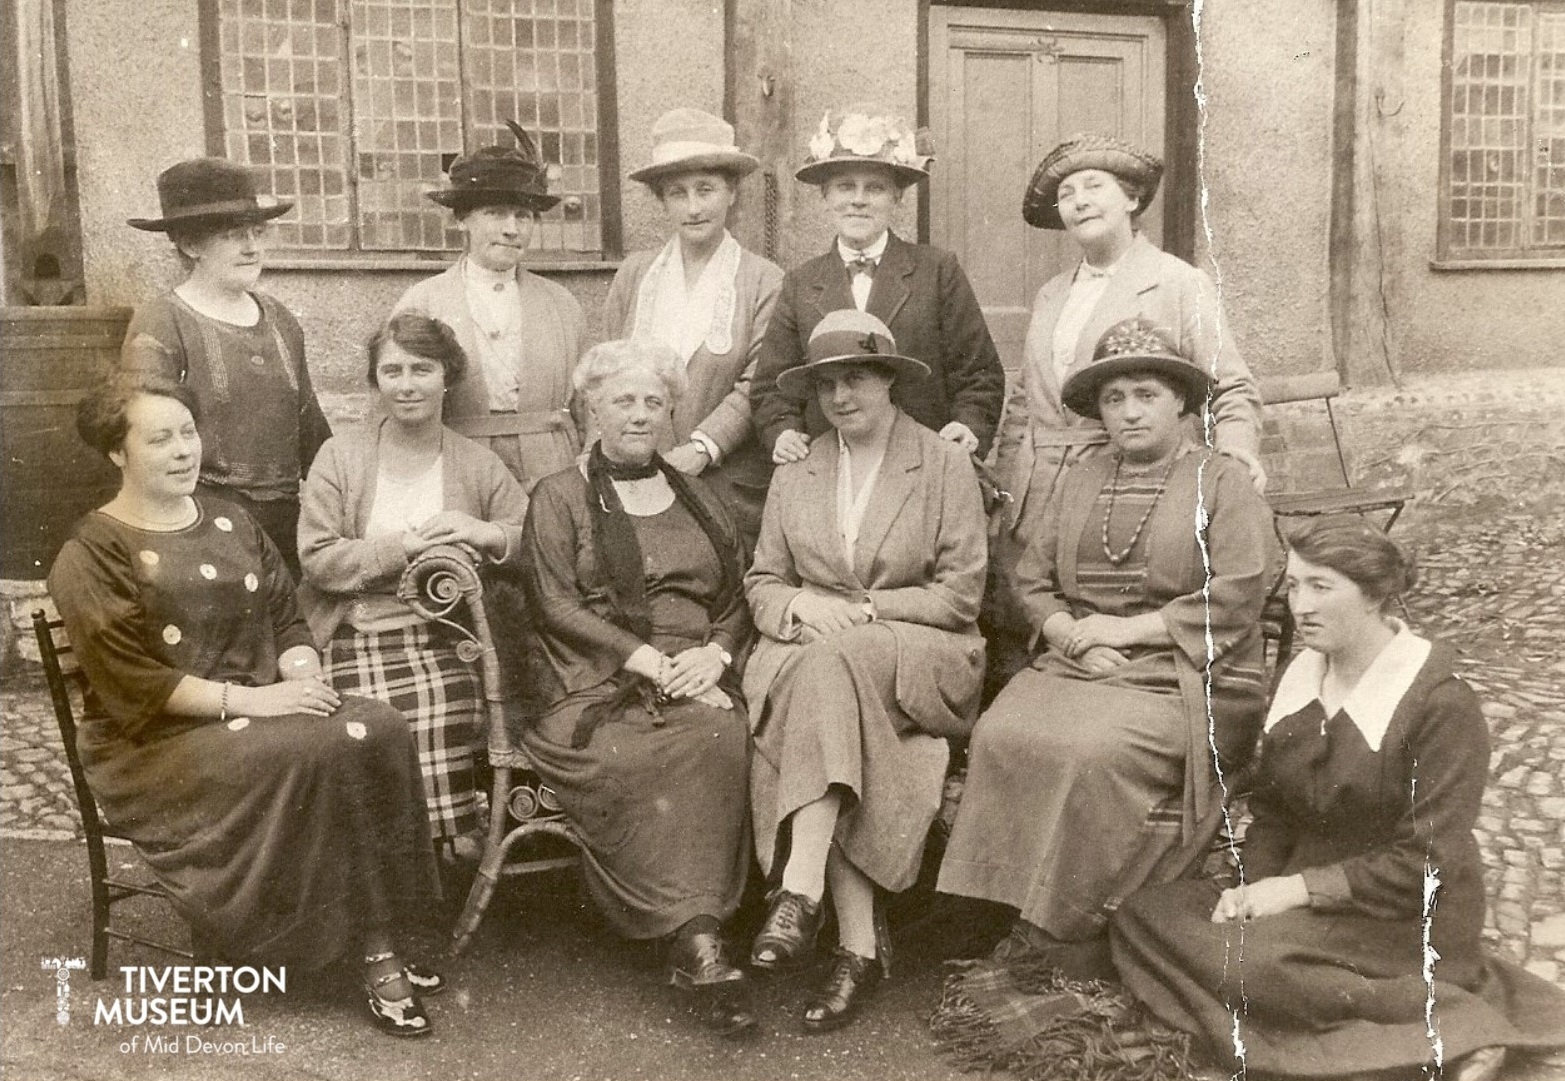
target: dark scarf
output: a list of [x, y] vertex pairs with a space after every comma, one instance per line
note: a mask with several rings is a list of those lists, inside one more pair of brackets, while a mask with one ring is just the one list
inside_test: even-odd
[[[646, 597], [645, 564], [634, 523], [624, 507], [612, 482], [647, 479], [661, 472], [669, 483], [677, 500], [689, 511], [715, 550], [720, 566], [720, 584], [706, 610], [713, 619], [727, 607], [741, 583], [742, 571], [736, 536], [714, 516], [683, 473], [669, 465], [656, 452], [645, 466], [629, 466], [609, 461], [596, 441], [590, 449], [587, 462], [587, 478], [593, 497], [589, 502], [593, 540], [611, 607], [610, 621], [644, 641], [651, 640], [652, 620]], [[621, 693], [612, 701], [586, 710], [571, 741], [576, 748], [584, 747], [597, 725], [638, 698], [653, 716], [658, 716], [656, 689], [648, 680], [622, 672]]]

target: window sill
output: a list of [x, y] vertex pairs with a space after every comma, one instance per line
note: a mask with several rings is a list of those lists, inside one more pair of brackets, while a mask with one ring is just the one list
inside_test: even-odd
[[[427, 258], [412, 256], [361, 256], [353, 255], [331, 256], [291, 254], [273, 252], [266, 257], [265, 266], [268, 271], [374, 271], [413, 272], [428, 275], [442, 271], [454, 264], [454, 253]], [[523, 269], [542, 274], [601, 273], [617, 271], [621, 259], [606, 257], [595, 259], [579, 256], [574, 258], [538, 259], [523, 262]]]
[[1486, 270], [1556, 270], [1565, 269], [1565, 255], [1548, 255], [1530, 258], [1513, 257], [1492, 259], [1434, 259], [1429, 262], [1430, 269], [1438, 272]]

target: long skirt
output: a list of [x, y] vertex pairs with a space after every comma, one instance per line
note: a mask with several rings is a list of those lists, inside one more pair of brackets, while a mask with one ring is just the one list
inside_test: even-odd
[[834, 787], [847, 793], [837, 820], [834, 840], [848, 860], [881, 887], [894, 892], [908, 888], [916, 879], [927, 834], [940, 805], [950, 750], [945, 740], [918, 730], [898, 705], [896, 695], [897, 641], [891, 628], [871, 623], [846, 630], [801, 648], [770, 686], [765, 719], [756, 735], [756, 754], [751, 770], [751, 804], [761, 865], [770, 876], [782, 839], [779, 833], [791, 814], [821, 798]]
[[386, 702], [402, 713], [416, 741], [431, 835], [438, 841], [474, 832], [481, 826], [475, 784], [475, 749], [481, 736], [482, 692], [476, 664], [462, 661], [445, 631], [425, 623], [386, 632], [362, 633], [344, 624], [327, 648], [326, 671], [335, 690]]
[[1181, 802], [1188, 723], [1178, 692], [1158, 693], [1105, 682], [1065, 678], [1032, 668], [1021, 670], [980, 718], [972, 734], [966, 785], [936, 886], [940, 891], [999, 902], [1018, 908], [1021, 918], [1066, 942], [1100, 935], [1118, 902], [1148, 881], [1162, 878], [1181, 848]]
[[[84, 767], [104, 818], [133, 842], [194, 932], [217, 945], [226, 958], [317, 968], [358, 947], [364, 934], [422, 924], [440, 892], [424, 811], [415, 750], [404, 720], [389, 706], [360, 698], [347, 698], [330, 718], [301, 715], [200, 722], [161, 739], [83, 744]], [[189, 718], [167, 718], [170, 726], [190, 725]]]
[[600, 723], [584, 747], [573, 748], [573, 734], [584, 711], [614, 697], [614, 681], [565, 698], [524, 733], [525, 746], [541, 778], [554, 790], [586, 845], [584, 868], [588, 890], [612, 927], [628, 938], [643, 939], [667, 935], [695, 916], [710, 915], [726, 920], [739, 905], [751, 853], [745, 813], [750, 741], [743, 707], [719, 709], [688, 700], [661, 708], [659, 717], [633, 705]]
[[1565, 1044], [1565, 993], [1518, 967], [1489, 959], [1475, 986], [1465, 988], [1443, 980], [1441, 962], [1434, 960], [1432, 991], [1423, 978], [1424, 944], [1420, 922], [1300, 909], [1243, 923], [1210, 923], [1221, 889], [1212, 882], [1188, 881], [1147, 889], [1130, 898], [1117, 914], [1112, 927], [1113, 960], [1127, 988], [1166, 1023], [1199, 1037], [1222, 1062], [1247, 1068], [1262, 1074], [1331, 1077], [1434, 1063], [1436, 1036], [1445, 1063], [1484, 1046], [1546, 1047]]

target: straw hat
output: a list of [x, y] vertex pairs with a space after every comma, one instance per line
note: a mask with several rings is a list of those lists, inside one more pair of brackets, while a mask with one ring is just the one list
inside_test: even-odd
[[430, 199], [461, 214], [483, 206], [512, 205], [535, 211], [544, 211], [558, 204], [561, 198], [548, 193], [549, 164], [544, 160], [533, 139], [515, 121], [507, 120], [506, 124], [516, 139], [518, 146], [495, 145], [483, 147], [454, 161], [448, 172], [448, 187], [426, 193]]
[[1103, 384], [1116, 376], [1152, 373], [1169, 377], [1184, 391], [1186, 403], [1203, 400], [1214, 383], [1212, 376], [1200, 366], [1178, 353], [1165, 334], [1145, 318], [1136, 317], [1114, 324], [1101, 337], [1090, 360], [1073, 365], [1066, 373], [1061, 396], [1065, 405], [1077, 414], [1099, 420], [1098, 395]]
[[718, 116], [694, 108], [676, 108], [663, 113], [652, 126], [651, 163], [629, 174], [629, 179], [644, 183], [655, 188], [661, 180], [673, 175], [698, 171], [722, 171], [741, 178], [760, 166], [759, 159], [736, 148], [734, 127]]
[[877, 164], [889, 167], [898, 185], [904, 187], [928, 177], [928, 167], [934, 156], [931, 136], [927, 129], [914, 129], [900, 117], [886, 113], [875, 106], [860, 104], [839, 112], [827, 111], [809, 143], [806, 161], [796, 172], [796, 178], [804, 183], [823, 184], [839, 166], [853, 164]]
[[183, 226], [257, 223], [275, 218], [291, 210], [294, 204], [259, 192], [254, 174], [249, 167], [220, 158], [203, 157], [180, 162], [160, 172], [156, 182], [162, 216], [156, 219], [133, 218], [128, 220], [129, 225], [140, 230], [162, 232]]
[[1099, 169], [1112, 173], [1140, 191], [1137, 211], [1146, 209], [1156, 193], [1163, 171], [1162, 159], [1144, 152], [1118, 138], [1098, 133], [1075, 134], [1051, 150], [1038, 166], [1024, 196], [1022, 212], [1025, 222], [1036, 228], [1061, 230], [1065, 228], [1056, 204], [1058, 188], [1065, 178], [1083, 169]]
[[777, 375], [777, 385], [784, 393], [796, 398], [807, 398], [813, 391], [815, 378], [823, 369], [848, 364], [872, 363], [892, 369], [899, 380], [918, 380], [930, 375], [929, 367], [918, 359], [898, 354], [893, 336], [884, 323], [871, 314], [851, 308], [830, 311], [816, 326], [809, 337], [806, 363], [785, 370]]

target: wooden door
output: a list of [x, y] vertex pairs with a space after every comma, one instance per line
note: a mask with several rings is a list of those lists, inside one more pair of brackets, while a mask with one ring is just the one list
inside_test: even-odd
[[[1023, 222], [1020, 211], [1025, 188], [1042, 156], [1065, 137], [1080, 131], [1107, 131], [1161, 155], [1164, 146], [1166, 46], [1165, 22], [1156, 16], [1128, 16], [930, 6], [929, 114], [938, 156], [931, 176], [930, 241], [957, 253], [974, 286], [1005, 365], [1012, 372], [1019, 365], [1032, 302], [1042, 283], [1080, 257], [1063, 233], [1033, 229]], [[1142, 227], [1155, 243], [1162, 241], [1162, 193], [1142, 216]]]

